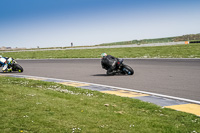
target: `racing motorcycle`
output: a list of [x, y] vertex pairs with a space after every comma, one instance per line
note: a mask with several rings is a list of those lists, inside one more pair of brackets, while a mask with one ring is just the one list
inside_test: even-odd
[[134, 70], [129, 66], [123, 63], [124, 59], [119, 59], [117, 62], [115, 69], [113, 71], [115, 76], [116, 75], [133, 75], [134, 74]]
[[17, 61], [12, 58], [6, 58], [6, 59], [8, 63], [8, 69], [10, 73], [12, 71], [23, 72], [23, 70], [22, 66], [20, 66], [17, 62]]

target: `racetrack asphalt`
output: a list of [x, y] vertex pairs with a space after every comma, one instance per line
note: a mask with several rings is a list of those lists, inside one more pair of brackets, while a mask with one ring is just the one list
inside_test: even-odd
[[124, 63], [130, 66], [135, 70], [135, 74], [131, 76], [107, 76], [105, 71], [101, 67], [100, 59], [46, 59], [42, 60], [17, 60], [19, 64], [26, 70], [22, 73], [14, 73], [20, 75], [27, 75], [44, 77], [71, 80], [85, 82], [100, 84], [125, 88], [155, 93], [172, 96], [189, 99], [193, 100], [200, 101], [200, 59], [124, 59]]

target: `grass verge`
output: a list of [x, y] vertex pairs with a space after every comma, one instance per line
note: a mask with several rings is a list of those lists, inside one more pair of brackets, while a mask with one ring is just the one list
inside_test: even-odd
[[194, 115], [165, 108], [152, 104], [140, 101], [140, 100], [116, 96], [88, 90], [66, 86], [55, 83], [8, 77], [4, 77], [0, 76], [0, 114], [1, 118], [0, 123], [0, 129], [1, 133], [16, 132], [20, 132], [29, 133], [33, 132], [42, 133], [49, 132], [47, 133], [64, 132], [83, 132], [81, 133], [95, 132], [112, 133], [110, 132], [131, 133], [135, 132], [139, 133], [160, 132], [170, 133], [174, 132], [179, 133], [194, 133], [200, 132], [200, 118]]
[[122, 48], [116, 48], [96, 49], [85, 49], [67, 50], [63, 50], [43, 51], [36, 51], [16, 52], [10, 52], [2, 53], [0, 51], [0, 54], [6, 57], [12, 57], [18, 59], [37, 59], [58, 58], [100, 58], [100, 54], [105, 52], [106, 53], [114, 56], [120, 58], [200, 58], [200, 44], [190, 44], [188, 45], [182, 45], [164, 46], [146, 47], [142, 47]]

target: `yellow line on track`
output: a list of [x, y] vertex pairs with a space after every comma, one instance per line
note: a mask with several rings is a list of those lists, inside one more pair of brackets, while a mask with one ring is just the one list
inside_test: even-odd
[[81, 83], [73, 82], [60, 82], [60, 84], [71, 86], [75, 87], [86, 86], [91, 86], [88, 84]]
[[200, 105], [196, 104], [181, 104], [183, 105], [179, 105], [167, 106], [164, 107], [174, 109], [176, 110], [185, 112], [194, 114], [200, 116]]
[[114, 91], [100, 91], [104, 93], [112, 94], [124, 97], [139, 97], [144, 96], [148, 96], [150, 95], [135, 92], [128, 91], [122, 90], [118, 90]]

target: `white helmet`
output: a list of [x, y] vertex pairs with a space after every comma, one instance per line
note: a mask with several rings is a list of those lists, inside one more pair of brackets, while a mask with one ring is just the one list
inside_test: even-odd
[[107, 54], [106, 53], [102, 53], [101, 56], [102, 57], [107, 56]]
[[0, 59], [2, 56], [3, 55], [0, 55]]
[[13, 60], [11, 57], [7, 59], [8, 64], [11, 64]]

